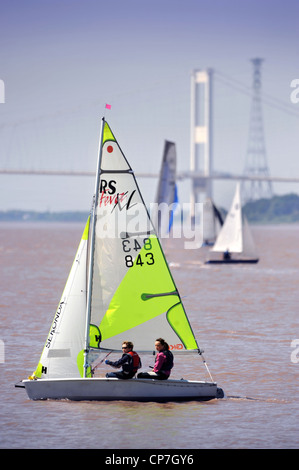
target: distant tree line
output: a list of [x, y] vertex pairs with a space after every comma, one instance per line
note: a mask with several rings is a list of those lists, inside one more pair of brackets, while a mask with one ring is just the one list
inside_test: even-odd
[[[243, 210], [249, 222], [262, 224], [277, 223], [299, 223], [299, 195], [291, 193], [283, 196], [275, 196], [270, 199], [262, 199], [245, 203]], [[14, 210], [0, 211], [0, 221], [28, 221], [59, 222], [85, 222], [88, 216], [88, 212], [74, 212], [70, 211], [60, 212], [43, 212]], [[221, 208], [221, 212], [225, 218], [227, 212]]]
[[243, 209], [248, 221], [254, 223], [292, 223], [299, 222], [299, 195], [291, 193], [283, 196], [274, 196], [270, 199], [263, 199], [247, 202]]
[[62, 212], [40, 212], [32, 211], [12, 210], [7, 211], [0, 211], [0, 221], [25, 221], [54, 222], [86, 222], [87, 218], [89, 214], [85, 212], [74, 212], [70, 211]]

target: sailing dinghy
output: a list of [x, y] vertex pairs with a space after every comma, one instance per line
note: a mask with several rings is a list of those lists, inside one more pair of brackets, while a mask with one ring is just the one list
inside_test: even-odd
[[168, 236], [172, 227], [173, 223], [175, 209], [178, 202], [178, 194], [176, 180], [176, 143], [165, 140], [164, 149], [158, 184], [156, 199], [156, 208], [158, 213], [153, 212], [153, 218], [159, 238], [168, 238]]
[[245, 216], [242, 211], [240, 192], [240, 185], [238, 182], [230, 210], [220, 231], [213, 247], [210, 251], [212, 253], [222, 253], [222, 258], [215, 258], [211, 257], [206, 263], [257, 263], [259, 260], [257, 256], [256, 248], [250, 231], [249, 225]]
[[211, 381], [138, 379], [124, 380], [95, 376], [94, 370], [111, 352], [120, 354], [123, 340], [130, 340], [139, 354], [153, 354], [155, 340], [163, 334], [174, 354], [200, 354], [209, 373], [208, 368], [192, 331], [176, 286], [170, 272], [159, 241], [145, 206], [133, 172], [104, 117], [102, 121], [93, 207], [85, 228], [66, 284], [37, 367], [32, 376], [15, 386], [25, 387], [29, 399], [111, 400], [165, 401], [174, 400], [206, 400], [223, 397], [222, 389], [218, 389], [211, 376]]

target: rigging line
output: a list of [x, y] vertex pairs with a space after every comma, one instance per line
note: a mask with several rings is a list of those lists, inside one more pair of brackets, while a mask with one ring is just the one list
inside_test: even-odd
[[147, 231], [141, 232], [121, 232], [120, 234], [120, 238], [122, 239], [126, 239], [132, 237], [137, 237], [141, 236], [154, 234], [154, 230], [152, 229]]
[[[260, 93], [261, 101], [265, 104], [269, 106], [279, 110], [285, 113], [299, 118], [299, 112], [287, 104], [262, 91]], [[242, 93], [248, 96], [253, 97], [254, 95], [253, 90], [248, 86], [217, 71], [218, 80], [221, 82], [237, 91]]]
[[[225, 84], [229, 86], [250, 96], [252, 96], [253, 93], [251, 87], [249, 87], [249, 86], [237, 81], [234, 79], [223, 74], [219, 72], [216, 72], [215, 74], [218, 79], [219, 80], [223, 82]], [[238, 89], [241, 88], [241, 90]]]
[[201, 351], [199, 348], [198, 352], [199, 354], [202, 358], [204, 364], [211, 380], [213, 383], [214, 381], [209, 369], [204, 356], [203, 357], [203, 352], [205, 351]]
[[[249, 91], [252, 95], [253, 93], [252, 87], [238, 80], [234, 79], [234, 78], [222, 73], [218, 71], [215, 73], [224, 79], [234, 83], [238, 86], [242, 87], [243, 88], [247, 91]], [[279, 100], [271, 95], [266, 93], [262, 90], [260, 91], [262, 95], [270, 99], [272, 99], [278, 103], [284, 106], [289, 106], [289, 105]]]
[[109, 351], [107, 355], [106, 353], [106, 356], [97, 364], [93, 367], [91, 367], [91, 375], [93, 376], [94, 373], [98, 366], [99, 367], [104, 361], [113, 351], [111, 349], [110, 353]]

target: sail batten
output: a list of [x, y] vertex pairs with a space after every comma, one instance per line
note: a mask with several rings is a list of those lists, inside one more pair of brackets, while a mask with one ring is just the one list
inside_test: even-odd
[[133, 171], [129, 169], [127, 170], [112, 170], [104, 169], [106, 170], [101, 170], [101, 174], [110, 174], [108, 173], [112, 174], [114, 173], [117, 174], [126, 173], [133, 174]]

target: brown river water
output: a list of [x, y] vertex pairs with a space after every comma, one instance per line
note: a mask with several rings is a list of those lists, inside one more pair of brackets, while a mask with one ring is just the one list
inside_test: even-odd
[[[0, 448], [55, 449], [61, 448], [134, 449], [283, 449], [299, 447], [299, 415], [298, 396], [299, 374], [299, 225], [261, 226], [251, 228], [261, 257], [258, 265], [204, 265], [208, 249], [186, 250], [182, 239], [168, 240], [165, 244], [166, 255], [199, 344], [202, 349], [213, 377], [226, 393], [226, 398], [207, 402], [160, 403], [108, 402], [29, 401], [24, 389], [14, 387], [15, 383], [31, 374], [36, 367], [84, 227], [79, 224], [0, 223], [1, 296], [0, 301], [1, 326], [0, 335], [0, 371], [1, 377]], [[207, 374], [199, 356], [189, 363], [176, 362], [173, 377], [205, 379]], [[105, 365], [99, 374], [107, 372]]]

